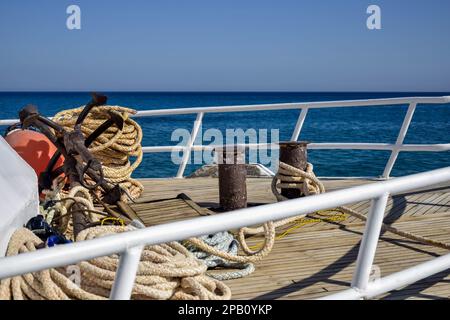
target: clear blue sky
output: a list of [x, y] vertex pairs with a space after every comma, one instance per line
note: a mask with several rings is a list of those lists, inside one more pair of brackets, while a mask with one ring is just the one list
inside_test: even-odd
[[[117, 90], [130, 91], [450, 91], [450, 0], [344, 0], [272, 0], [131, 0], [127, 1], [101, 0], [66, 1], [62, 0], [1, 0], [0, 5], [0, 91], [40, 90], [51, 91]], [[366, 8], [371, 4], [378, 4], [382, 10], [382, 31], [369, 31], [366, 27]], [[66, 27], [66, 7], [71, 4], [78, 4], [82, 11], [82, 30], [69, 31]]]

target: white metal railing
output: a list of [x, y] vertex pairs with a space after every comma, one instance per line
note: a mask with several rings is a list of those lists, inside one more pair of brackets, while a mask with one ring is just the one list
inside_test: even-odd
[[387, 201], [389, 195], [408, 191], [450, 181], [450, 167], [440, 169], [403, 177], [297, 199], [243, 209], [211, 216], [206, 216], [139, 229], [125, 233], [53, 247], [0, 259], [0, 279], [6, 278], [50, 268], [64, 266], [91, 259], [116, 253], [120, 253], [120, 260], [110, 299], [129, 299], [131, 294], [141, 253], [143, 246], [183, 240], [188, 238], [262, 223], [340, 206], [351, 203], [372, 199], [372, 203], [369, 212], [350, 289], [324, 298], [331, 299], [351, 299], [370, 298], [399, 288], [450, 268], [450, 253], [408, 269], [395, 273], [374, 281], [368, 281], [373, 263]]
[[[322, 108], [353, 107], [388, 106], [399, 105], [409, 105], [395, 143], [394, 144], [384, 143], [312, 143], [308, 145], [308, 149], [365, 150], [386, 150], [392, 152], [385, 166], [383, 173], [381, 177], [388, 179], [400, 152], [413, 152], [422, 151], [433, 152], [450, 151], [450, 143], [442, 144], [404, 144], [404, 140], [407, 133], [416, 108], [418, 104], [445, 104], [450, 103], [450, 96], [442, 97], [416, 97], [360, 100], [313, 102], [252, 105], [222, 106], [148, 110], [139, 111], [134, 117], [170, 116], [190, 114], [196, 114], [197, 116], [192, 129], [191, 137], [186, 146], [146, 146], [142, 148], [145, 153], [153, 153], [179, 151], [183, 151], [183, 156], [176, 177], [182, 179], [192, 151], [212, 149], [215, 146], [205, 145], [194, 145], [196, 139], [205, 114], [210, 113], [221, 113], [277, 110], [300, 109], [301, 111], [291, 136], [291, 141], [297, 141], [299, 137], [309, 109]], [[258, 143], [241, 145], [249, 148], [277, 148], [277, 144], [273, 144]], [[0, 120], [0, 125], [10, 125], [18, 121], [10, 119], [11, 120]]]

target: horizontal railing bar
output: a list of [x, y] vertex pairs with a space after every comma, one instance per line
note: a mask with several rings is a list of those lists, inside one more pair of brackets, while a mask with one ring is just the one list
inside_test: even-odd
[[445, 96], [443, 97], [418, 97], [398, 98], [376, 99], [354, 100], [333, 101], [315, 102], [293, 103], [266, 104], [252, 105], [220, 106], [184, 108], [165, 109], [153, 110], [146, 110], [140, 111], [133, 117], [160, 116], [178, 114], [190, 114], [202, 112], [208, 113], [239, 112], [281, 110], [308, 108], [323, 108], [346, 107], [388, 106], [391, 105], [408, 104], [412, 102], [428, 104], [441, 104], [450, 103], [450, 96]]
[[19, 119], [0, 119], [0, 126], [9, 126], [19, 122]]
[[308, 145], [308, 149], [313, 150], [328, 150], [326, 149], [332, 150], [336, 149], [351, 150], [391, 150], [394, 146], [393, 144], [381, 143], [312, 143]]
[[317, 177], [321, 179], [319, 180], [362, 180], [381, 181], [386, 180], [386, 179], [379, 176], [345, 176], [341, 177], [331, 176], [319, 176]]
[[398, 150], [405, 152], [430, 151], [434, 152], [439, 151], [450, 151], [450, 144], [404, 144], [398, 148], [400, 149]]
[[450, 268], [450, 254], [441, 256], [401, 271], [394, 273], [371, 282], [369, 282], [368, 287], [364, 290], [359, 290], [352, 288], [330, 295], [321, 298], [318, 300], [334, 300], [367, 299], [373, 298], [387, 292], [403, 287], [421, 280]]
[[[395, 144], [374, 143], [312, 143], [308, 145], [308, 149], [321, 150], [326, 150], [328, 149], [333, 150], [337, 149], [350, 150], [392, 150], [395, 148]], [[397, 149], [400, 151], [412, 152], [417, 151], [431, 152], [446, 151], [450, 151], [450, 144], [404, 144]], [[148, 146], [143, 148], [143, 153], [153, 153], [164, 152], [181, 151], [185, 150], [185, 146]], [[245, 147], [249, 149], [278, 149], [279, 147], [277, 143], [267, 144], [260, 143], [262, 144], [237, 144], [237, 146]], [[192, 145], [192, 151], [211, 150], [219, 146], [215, 145]]]
[[143, 245], [150, 245], [182, 240], [197, 236], [263, 223], [267, 221], [276, 220], [344, 205], [350, 203], [372, 199], [386, 193], [395, 194], [445, 182], [450, 181], [450, 167], [444, 168], [394, 179], [330, 192], [317, 195], [249, 208], [242, 209], [218, 215], [206, 216], [154, 226], [124, 233], [107, 236], [101, 238], [73, 243], [40, 250], [0, 259], [0, 279], [54, 267], [63, 266], [98, 257], [123, 252], [128, 248]]
[[[332, 101], [314, 102], [292, 103], [265, 104], [253, 105], [220, 106], [200, 107], [180, 108], [149, 110], [141, 110], [131, 117], [163, 116], [172, 115], [195, 114], [202, 112], [207, 113], [238, 112], [259, 111], [281, 110], [311, 108], [323, 108], [346, 107], [358, 107], [381, 106], [387, 106], [405, 104], [409, 104], [413, 102], [419, 104], [443, 104], [450, 103], [450, 96], [443, 96], [441, 97], [413, 97], [397, 98], [375, 99], [354, 100]], [[3, 120], [0, 120], [0, 126], [11, 125], [19, 121], [16, 119], [7, 119]]]

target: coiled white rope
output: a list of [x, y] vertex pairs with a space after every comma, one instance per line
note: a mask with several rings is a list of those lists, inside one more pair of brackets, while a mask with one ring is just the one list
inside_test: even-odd
[[[223, 281], [224, 280], [236, 279], [244, 277], [254, 272], [255, 268], [253, 264], [251, 263], [230, 262], [223, 258], [204, 251], [187, 242], [186, 247], [199, 259], [203, 261], [207, 265], [209, 269], [215, 269], [219, 268], [220, 271], [206, 273], [212, 278]], [[221, 251], [221, 252], [236, 256], [238, 254], [239, 244], [232, 234], [226, 231], [225, 231], [214, 234], [198, 237], [198, 239], [202, 241], [207, 245]]]
[[[132, 299], [165, 299], [186, 300], [197, 299], [206, 300], [210, 299], [223, 300], [231, 298], [231, 291], [224, 283], [206, 276], [207, 265], [194, 257], [187, 249], [177, 242], [172, 242], [166, 244], [147, 246], [143, 251], [132, 293]], [[22, 300], [26, 299], [37, 300], [49, 299], [53, 300], [68, 299], [106, 299], [112, 287], [119, 260], [118, 254], [106, 257], [101, 257], [78, 264], [82, 278], [80, 287], [74, 283], [59, 269], [52, 269], [36, 272], [1, 280], [0, 285], [0, 300], [8, 300], [13, 299]], [[28, 229], [23, 228], [16, 231], [11, 238], [8, 247], [7, 255], [11, 256], [27, 252], [36, 251], [38, 247], [43, 245], [42, 241]], [[121, 232], [132, 231], [134, 227], [106, 226], [84, 229], [77, 237], [77, 241], [83, 241]]]

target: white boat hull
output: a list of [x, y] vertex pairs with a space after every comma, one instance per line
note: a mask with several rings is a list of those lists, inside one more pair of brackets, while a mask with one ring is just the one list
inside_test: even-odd
[[1, 136], [0, 138], [0, 257], [5, 256], [10, 237], [15, 230], [21, 227], [32, 217], [36, 216], [39, 212], [39, 201], [37, 177], [34, 171], [9, 145]]

